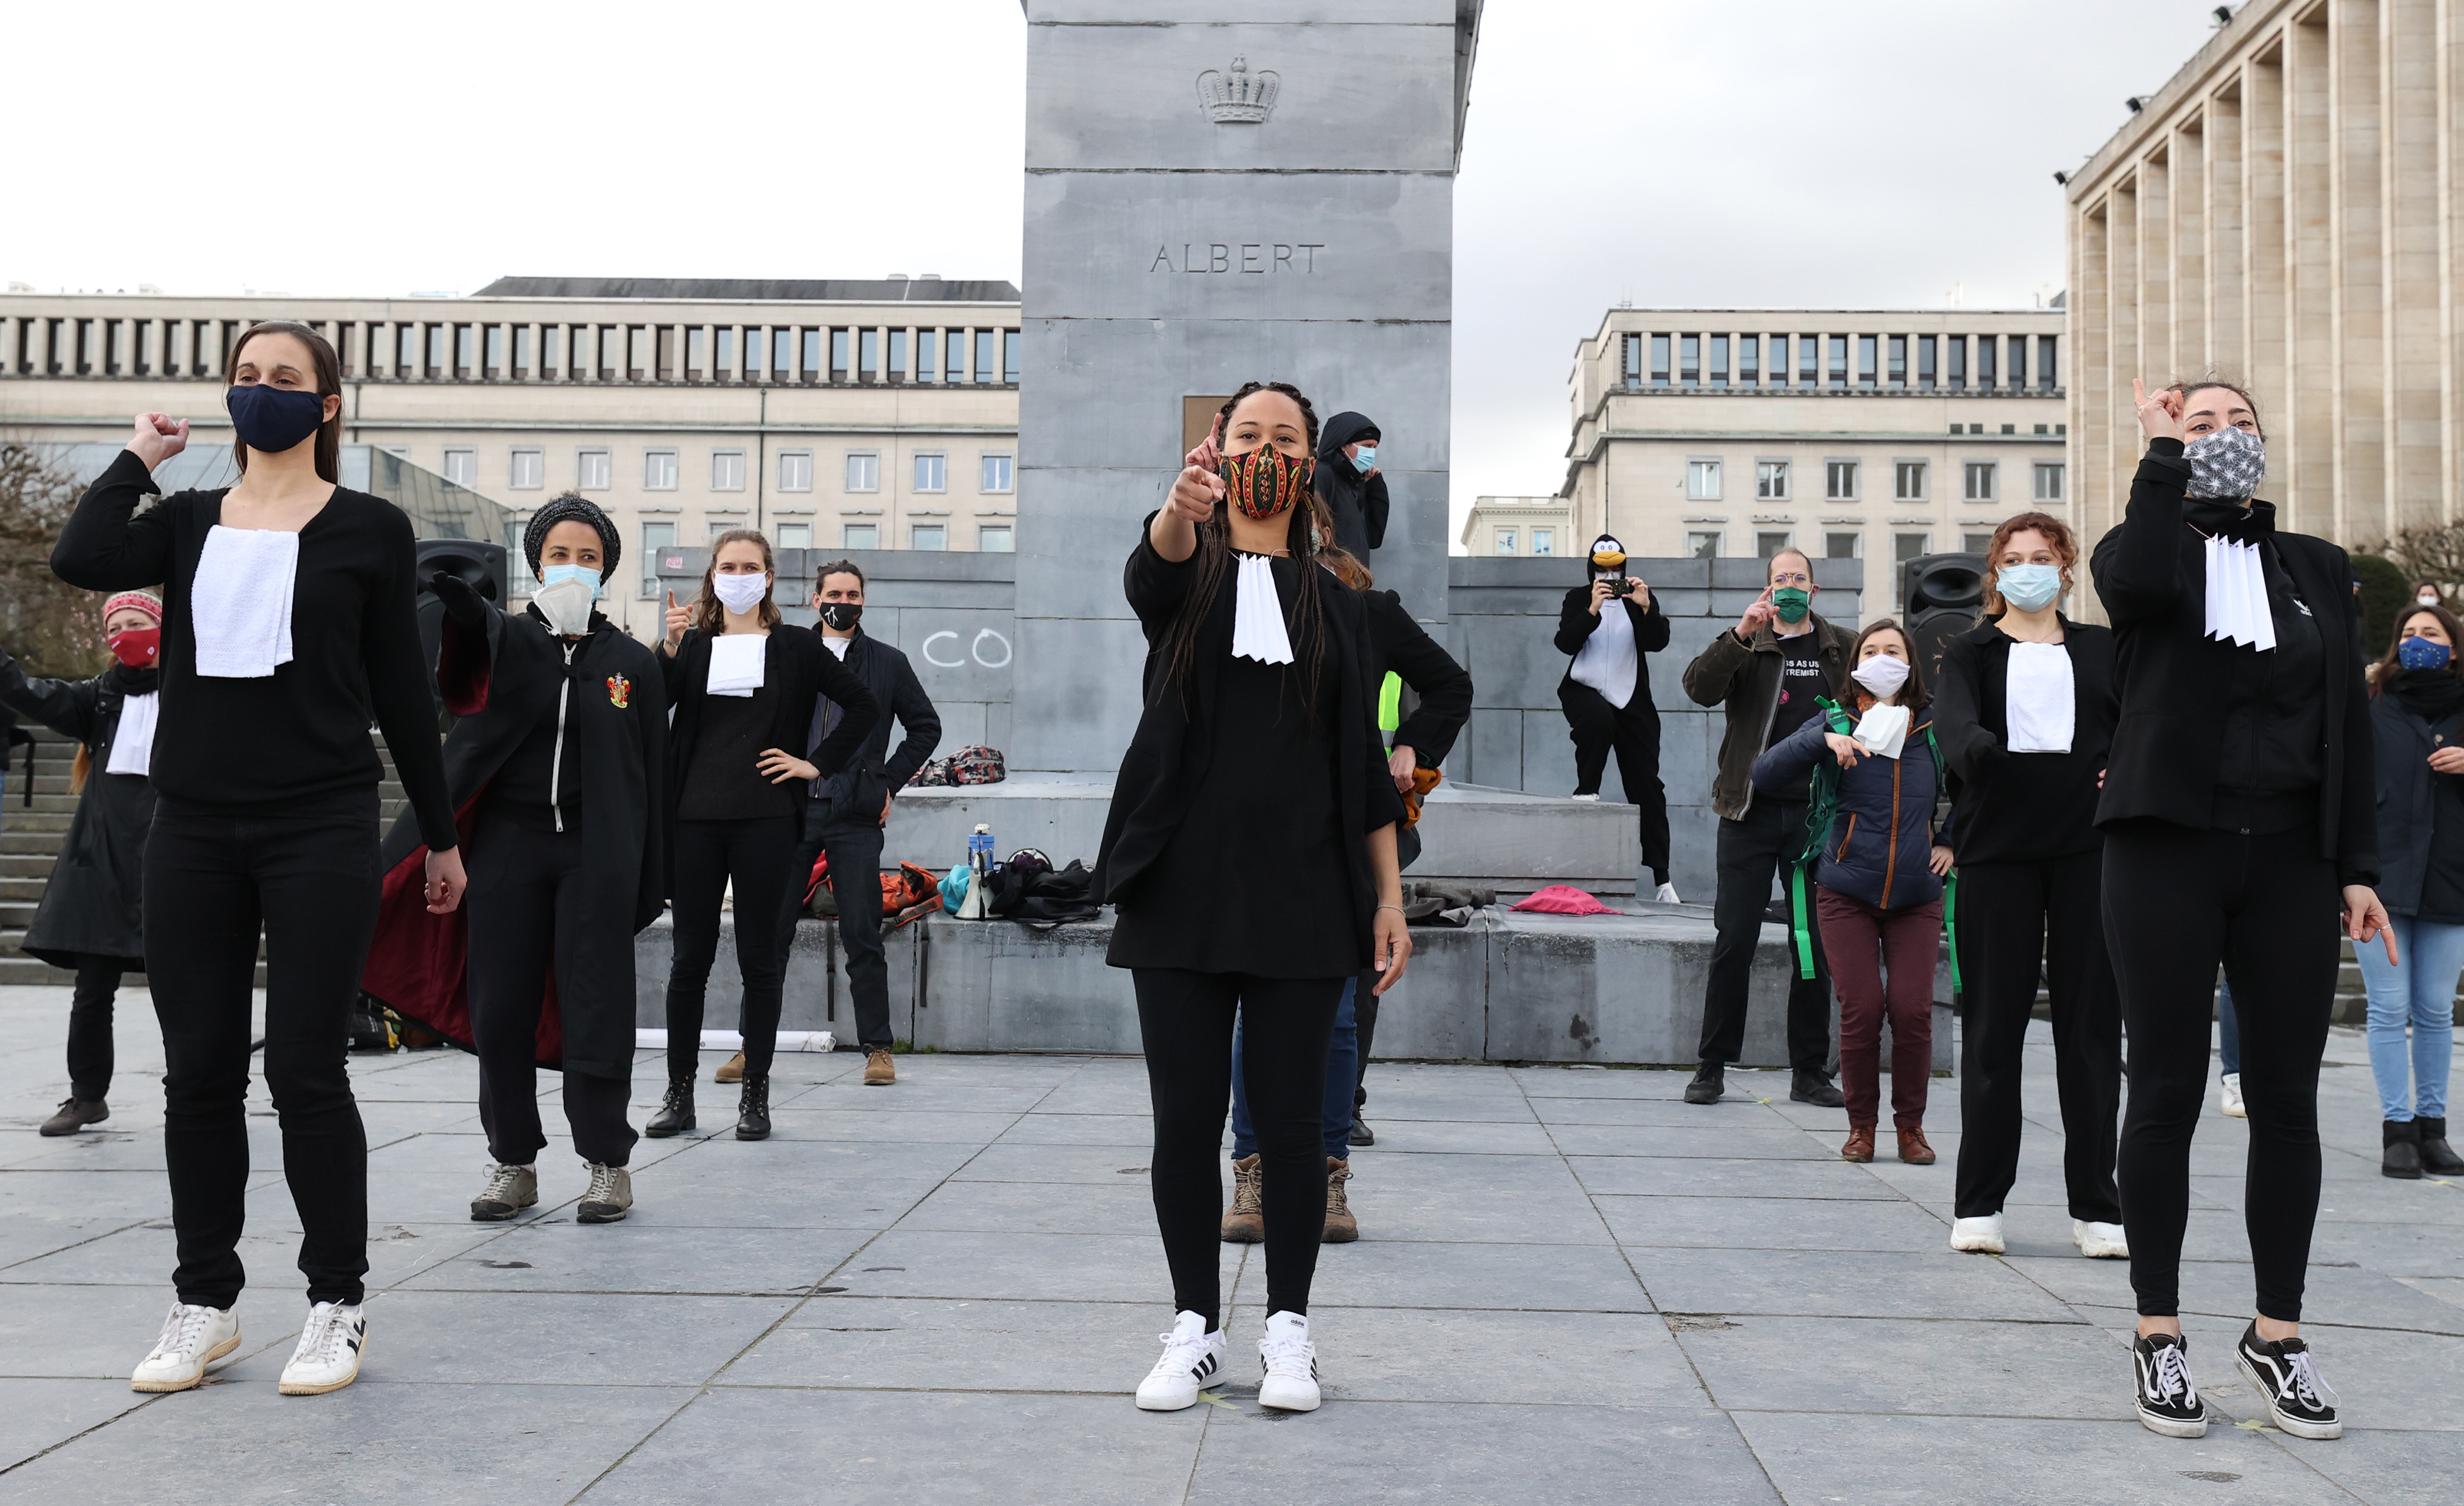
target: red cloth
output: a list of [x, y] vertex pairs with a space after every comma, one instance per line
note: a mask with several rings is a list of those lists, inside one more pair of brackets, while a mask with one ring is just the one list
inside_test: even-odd
[[1511, 907], [1514, 911], [1570, 915], [1623, 914], [1602, 904], [1589, 893], [1569, 885], [1553, 884], [1543, 888]]
[[1817, 884], [1815, 898], [1824, 956], [1839, 1004], [1840, 1083], [1851, 1128], [1877, 1126], [1880, 1103], [1880, 1036], [1886, 1012], [1891, 1029], [1894, 1120], [1898, 1128], [1922, 1128], [1932, 1066], [1932, 1003], [1943, 919], [1941, 900], [1891, 914]]

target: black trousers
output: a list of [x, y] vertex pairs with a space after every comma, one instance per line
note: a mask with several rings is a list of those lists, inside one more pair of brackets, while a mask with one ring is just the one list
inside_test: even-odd
[[2244, 1208], [2260, 1317], [2298, 1322], [2322, 1174], [2316, 1096], [2339, 964], [2341, 889], [2313, 827], [2263, 835], [2187, 829], [2150, 821], [2108, 831], [2103, 872], [2105, 924], [2128, 1035], [2128, 1095], [2119, 1147], [2119, 1187], [2140, 1315], [2178, 1316], [2178, 1269], [2188, 1212], [2189, 1148], [2207, 1086], [2215, 971], [2221, 962], [2232, 989], [2240, 1028], [2242, 1091], [2249, 1119]]
[[1557, 691], [1575, 748], [1576, 794], [1598, 793], [1610, 751], [1615, 750], [1627, 800], [1639, 808], [1641, 861], [1652, 870], [1656, 884], [1669, 881], [1670, 841], [1665, 792], [1660, 774], [1661, 724], [1647, 689], [1639, 681], [1635, 695], [1624, 708], [1616, 707], [1594, 688], [1567, 680]]
[[860, 1044], [868, 1050], [891, 1048], [893, 1039], [888, 1002], [888, 969], [882, 935], [882, 917], [878, 880], [885, 830], [876, 821], [833, 818], [825, 801], [808, 801], [801, 839], [789, 868], [791, 879], [783, 895], [778, 942], [782, 975], [812, 866], [825, 852], [828, 854], [832, 894], [838, 901], [838, 937], [846, 954], [846, 965]]
[[2065, 1183], [2071, 1217], [2095, 1222], [2123, 1222], [2114, 1173], [2121, 1090], [2121, 1011], [2104, 936], [2101, 901], [2103, 857], [2101, 850], [2035, 863], [1963, 864], [1958, 872], [1956, 923], [1964, 987], [1960, 1098], [1963, 1134], [1957, 1159], [1956, 1217], [1980, 1217], [2001, 1211], [2017, 1174], [2022, 1124], [2023, 1051], [2041, 968], [2049, 983], [2057, 1094], [2063, 1128]]
[[732, 879], [734, 888], [735, 942], [742, 986], [740, 1019], [748, 1080], [767, 1078], [781, 1008], [783, 955], [778, 938], [782, 897], [798, 839], [796, 816], [781, 815], [728, 821], [679, 820], [673, 823], [672, 960], [666, 1003], [671, 1083], [690, 1082], [696, 1073], [708, 979], [715, 957], [722, 897]]
[[[500, 832], [498, 841], [472, 844], [488, 855], [473, 866], [464, 902], [468, 918], [468, 975], [472, 1026], [480, 1072], [478, 1107], [493, 1157], [504, 1164], [530, 1165], [546, 1143], [538, 1104], [536, 1035], [552, 963], [560, 981], [588, 976], [571, 953], [589, 918], [580, 913], [588, 890], [577, 880], [587, 859], [581, 832]], [[564, 1111], [577, 1155], [592, 1163], [625, 1166], [638, 1136], [627, 1119], [630, 1078], [600, 1077], [569, 1070], [562, 1074]]]
[[115, 1069], [114, 1005], [122, 973], [117, 960], [94, 955], [78, 956], [70, 1018], [66, 1054], [72, 1096], [79, 1100], [105, 1100]]
[[146, 972], [165, 1044], [165, 1151], [177, 1240], [176, 1286], [182, 1302], [229, 1308], [245, 1284], [236, 1246], [243, 1230], [250, 1162], [245, 1105], [252, 1054], [252, 993], [260, 925], [267, 954], [263, 1071], [281, 1133], [285, 1174], [303, 1233], [299, 1261], [311, 1301], [358, 1302], [366, 1270], [366, 1144], [347, 1069], [348, 1020], [374, 931], [381, 882], [374, 801], [367, 819], [234, 817], [157, 810], [143, 856]]
[[1209, 1331], [1221, 1327], [1220, 1225], [1223, 1205], [1218, 1155], [1230, 1100], [1232, 1037], [1236, 1014], [1243, 1015], [1244, 1089], [1259, 1144], [1264, 1184], [1267, 1311], [1306, 1315], [1324, 1223], [1327, 1184], [1324, 1121], [1325, 1074], [1344, 978], [1294, 981], [1141, 967], [1133, 971], [1154, 1112], [1151, 1187], [1177, 1310], [1204, 1314]]
[[[1716, 847], [1717, 887], [1714, 907], [1715, 938], [1706, 986], [1698, 1059], [1726, 1066], [1741, 1056], [1751, 970], [1775, 875], [1785, 881], [1793, 870], [1793, 856], [1802, 847], [1807, 808], [1804, 802], [1782, 802], [1758, 794], [1742, 820], [1720, 820]], [[1796, 1073], [1825, 1074], [1830, 1051], [1830, 986], [1817, 926], [1812, 933], [1816, 978], [1800, 979], [1792, 960], [1787, 1031], [1791, 1065]], [[1808, 875], [1809, 922], [1814, 887]]]

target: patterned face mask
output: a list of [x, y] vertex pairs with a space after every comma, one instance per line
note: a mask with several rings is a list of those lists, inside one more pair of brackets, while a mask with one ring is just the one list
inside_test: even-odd
[[2256, 434], [2237, 428], [2224, 428], [2188, 442], [2184, 453], [2193, 471], [2187, 495], [2205, 498], [2242, 498], [2252, 497], [2266, 473], [2264, 443]]
[[1246, 516], [1261, 520], [1271, 520], [1294, 506], [1313, 475], [1314, 456], [1291, 457], [1268, 446], [1239, 455], [1227, 455], [1220, 462], [1230, 502]]

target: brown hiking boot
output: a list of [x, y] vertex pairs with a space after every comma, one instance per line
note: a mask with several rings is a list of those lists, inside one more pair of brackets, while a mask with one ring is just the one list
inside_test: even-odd
[[1899, 1146], [1899, 1158], [1903, 1163], [1920, 1165], [1933, 1165], [1937, 1160], [1936, 1154], [1927, 1141], [1922, 1128], [1900, 1128], [1897, 1132]]
[[866, 1067], [863, 1077], [863, 1084], [869, 1086], [893, 1085], [897, 1079], [892, 1053], [888, 1048], [872, 1048], [868, 1051]]
[[1262, 1162], [1259, 1155], [1233, 1161], [1235, 1186], [1232, 1207], [1223, 1215], [1220, 1237], [1223, 1242], [1259, 1243], [1264, 1237]]
[[43, 1137], [59, 1137], [77, 1133], [91, 1124], [109, 1118], [109, 1110], [104, 1099], [83, 1100], [74, 1096], [61, 1102], [55, 1114], [40, 1125], [38, 1132]]
[[1859, 1163], [1871, 1163], [1875, 1157], [1876, 1129], [1872, 1126], [1853, 1126], [1840, 1153], [1843, 1160]]
[[1347, 1160], [1328, 1158], [1328, 1196], [1322, 1243], [1347, 1243], [1356, 1241], [1359, 1236], [1356, 1216], [1349, 1209], [1346, 1184], [1353, 1175]]
[[714, 1083], [724, 1084], [741, 1083], [745, 1068], [745, 1054], [739, 1050], [715, 1071]]

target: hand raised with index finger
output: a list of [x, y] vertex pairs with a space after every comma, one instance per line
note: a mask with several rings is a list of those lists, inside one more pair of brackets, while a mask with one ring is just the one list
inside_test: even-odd
[[1196, 465], [1191, 465], [1182, 472], [1172, 489], [1170, 502], [1176, 514], [1193, 523], [1203, 521], [1212, 516], [1215, 506], [1225, 496], [1225, 487], [1221, 476]]

